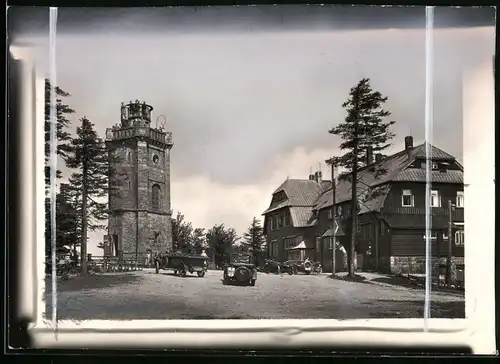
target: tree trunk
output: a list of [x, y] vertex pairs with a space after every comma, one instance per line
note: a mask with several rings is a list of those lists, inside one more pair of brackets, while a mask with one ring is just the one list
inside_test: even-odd
[[80, 257], [81, 265], [81, 274], [83, 275], [87, 274], [87, 177], [88, 171], [84, 166], [82, 176], [82, 236]]
[[354, 266], [355, 248], [357, 228], [357, 196], [356, 192], [357, 186], [357, 171], [356, 169], [357, 163], [355, 163], [353, 168], [352, 177], [352, 182], [351, 186], [352, 190], [351, 197], [351, 215], [352, 213], [351, 219], [352, 223], [351, 234], [351, 241], [348, 252], [348, 274], [353, 277], [354, 273]]

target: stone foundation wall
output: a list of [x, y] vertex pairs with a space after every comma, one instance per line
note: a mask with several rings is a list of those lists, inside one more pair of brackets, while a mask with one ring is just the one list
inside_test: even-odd
[[[413, 257], [391, 256], [390, 259], [390, 272], [395, 275], [418, 274], [425, 274], [426, 265], [425, 262], [425, 257], [417, 256], [419, 257]], [[432, 276], [435, 277], [444, 275], [444, 268], [440, 269], [440, 265], [445, 268], [447, 259], [446, 257], [436, 258], [438, 257], [432, 257], [431, 268]], [[451, 275], [452, 283], [456, 282], [457, 274], [457, 265], [464, 265], [464, 257], [452, 257], [451, 264]]]

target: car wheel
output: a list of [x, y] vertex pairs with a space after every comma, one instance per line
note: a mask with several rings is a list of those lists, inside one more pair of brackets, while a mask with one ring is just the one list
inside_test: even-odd
[[288, 272], [289, 275], [293, 275], [293, 270], [291, 269], [289, 269]]
[[185, 277], [187, 273], [186, 270], [182, 270], [180, 271], [179, 272], [179, 276], [181, 277]]
[[204, 277], [205, 273], [205, 271], [198, 271], [197, 273], [198, 277]]
[[155, 264], [155, 271], [157, 275], [159, 272], [159, 267], [160, 269], [159, 265], [159, 261], [156, 261]]
[[255, 287], [256, 281], [252, 279], [249, 281], [249, 285], [253, 287], [254, 285]]
[[310, 271], [306, 271], [305, 273], [306, 275], [310, 275], [311, 272]]

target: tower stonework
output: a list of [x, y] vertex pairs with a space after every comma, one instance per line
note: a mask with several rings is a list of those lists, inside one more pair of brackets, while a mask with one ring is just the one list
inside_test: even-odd
[[134, 255], [141, 256], [148, 250], [162, 252], [172, 249], [171, 204], [170, 191], [170, 152], [173, 145], [171, 133], [161, 129], [151, 127], [151, 118], [152, 106], [137, 101], [121, 106], [121, 123], [106, 130], [106, 142], [110, 167], [109, 180], [109, 210], [108, 233], [109, 243], [105, 249], [105, 256], [116, 256], [122, 253], [126, 256]]

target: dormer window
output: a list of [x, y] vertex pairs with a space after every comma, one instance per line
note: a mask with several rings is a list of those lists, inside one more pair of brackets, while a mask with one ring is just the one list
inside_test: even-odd
[[[434, 170], [438, 170], [439, 168], [439, 164], [434, 162], [431, 165], [431, 169]], [[422, 169], [426, 169], [427, 167], [427, 163], [422, 161], [421, 166]]]

